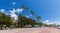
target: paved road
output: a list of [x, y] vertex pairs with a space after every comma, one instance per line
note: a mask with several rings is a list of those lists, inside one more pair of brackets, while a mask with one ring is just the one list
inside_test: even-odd
[[19, 29], [7, 30], [0, 30], [0, 33], [60, 33], [60, 30], [55, 28], [43, 27], [45, 28], [27, 28]]

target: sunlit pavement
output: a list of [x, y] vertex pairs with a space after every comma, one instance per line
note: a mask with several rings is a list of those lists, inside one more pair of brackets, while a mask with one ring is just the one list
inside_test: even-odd
[[55, 28], [44, 27], [42, 28], [26, 28], [18, 29], [6, 30], [0, 30], [0, 33], [60, 33], [60, 30]]

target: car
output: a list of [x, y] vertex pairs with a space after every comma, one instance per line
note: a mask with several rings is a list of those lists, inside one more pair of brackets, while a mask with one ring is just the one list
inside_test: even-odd
[[31, 25], [25, 25], [25, 28], [31, 28], [33, 26]]

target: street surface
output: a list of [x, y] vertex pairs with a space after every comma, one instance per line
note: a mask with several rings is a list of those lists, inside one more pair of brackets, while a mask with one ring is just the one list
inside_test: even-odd
[[60, 30], [56, 28], [54, 28], [45, 27], [41, 28], [26, 28], [18, 29], [6, 30], [0, 30], [0, 33], [60, 33]]

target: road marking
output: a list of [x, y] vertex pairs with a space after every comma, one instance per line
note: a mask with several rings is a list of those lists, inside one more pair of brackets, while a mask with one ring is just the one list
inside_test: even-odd
[[41, 31], [39, 30], [35, 31], [31, 32], [33, 33], [37, 33]]
[[59, 33], [57, 31], [56, 29], [56, 33]]
[[57, 33], [58, 33], [56, 29], [55, 31]]

